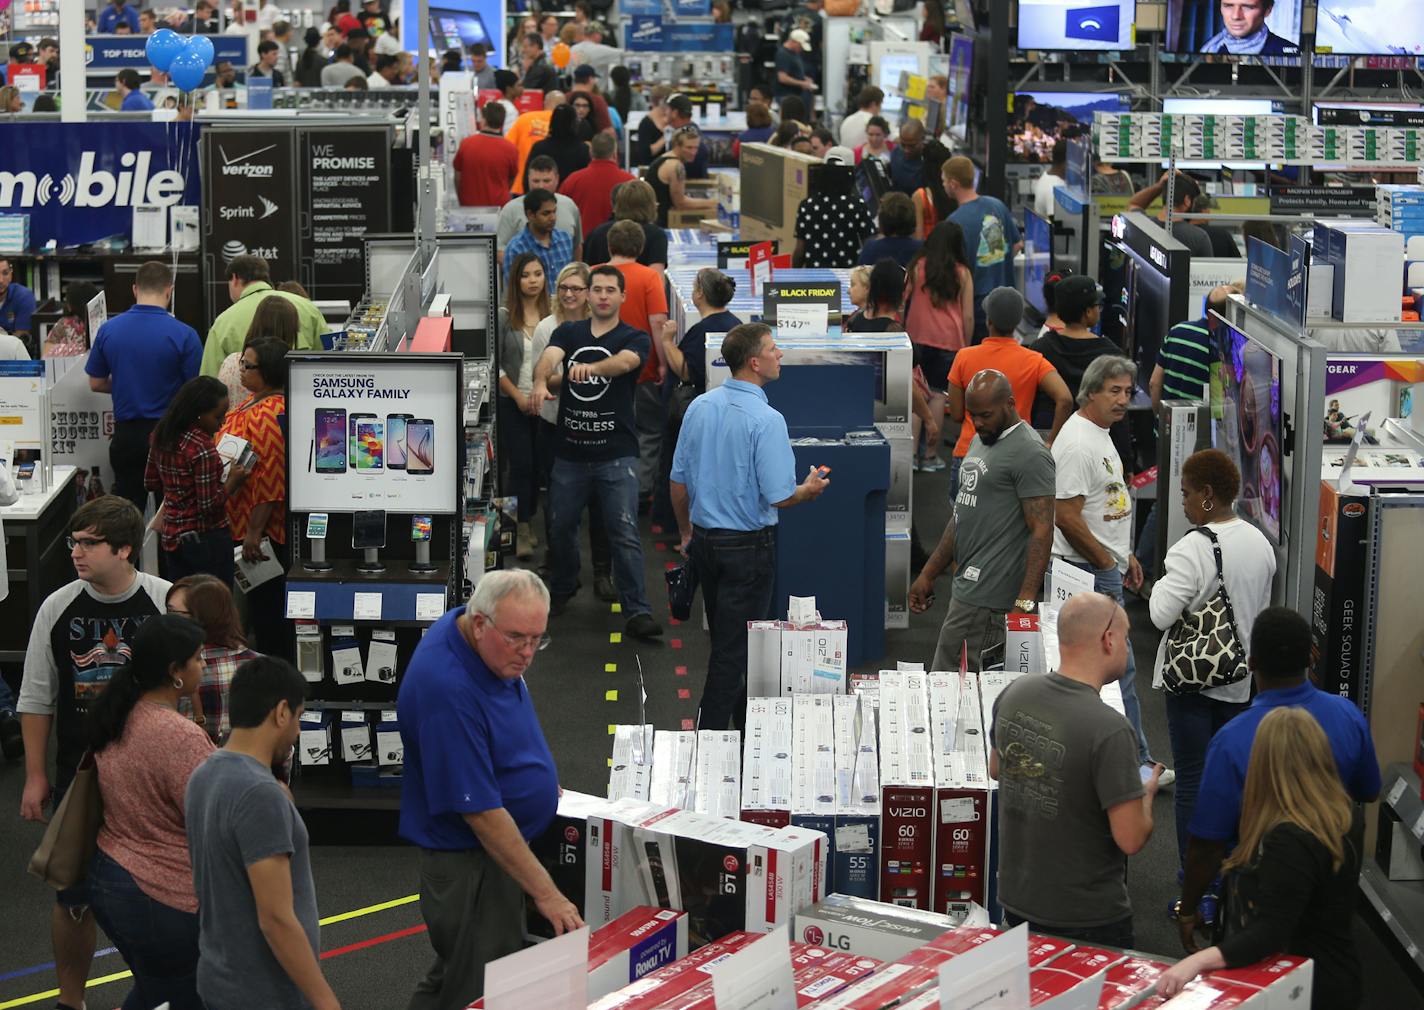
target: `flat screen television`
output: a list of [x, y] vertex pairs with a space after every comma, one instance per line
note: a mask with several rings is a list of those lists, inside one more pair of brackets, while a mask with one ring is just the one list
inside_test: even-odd
[[1024, 260], [1023, 279], [1025, 300], [1042, 315], [1046, 316], [1048, 311], [1043, 296], [1043, 284], [1052, 267], [1052, 225], [1030, 209], [1024, 209]]
[[1048, 92], [1020, 91], [1015, 94], [1013, 115], [1009, 127], [1010, 161], [1049, 164], [1054, 144], [1057, 140], [1085, 134], [1091, 130], [1094, 112], [1124, 112], [1129, 110], [1130, 104], [1126, 96], [1116, 92], [1090, 91], [1058, 91]]
[[1282, 387], [1282, 362], [1268, 348], [1218, 318], [1217, 333], [1219, 358], [1212, 366], [1211, 393], [1212, 444], [1235, 462], [1242, 477], [1237, 510], [1278, 545], [1282, 539], [1283, 460]]
[[[479, 41], [495, 49], [493, 40], [480, 13], [432, 7], [429, 12], [431, 39], [430, 44], [436, 52], [444, 52], [454, 49], [465, 53], [469, 46]], [[490, 53], [491, 63], [497, 62], [497, 53]]]
[[1281, 57], [1300, 55], [1302, 0], [1278, 0], [1273, 4], [1268, 0], [1178, 0], [1167, 5], [1164, 48], [1170, 52]]
[[1019, 0], [1017, 48], [1024, 50], [1080, 51], [1085, 50], [1113, 51], [1134, 49], [1135, 0]]
[[1424, 56], [1424, 5], [1417, 0], [1320, 0], [1317, 10], [1315, 51], [1322, 54]]
[[974, 54], [974, 40], [968, 36], [956, 34], [951, 36], [949, 48], [949, 80], [947, 110], [948, 121], [947, 128], [958, 136], [962, 136], [968, 122]]

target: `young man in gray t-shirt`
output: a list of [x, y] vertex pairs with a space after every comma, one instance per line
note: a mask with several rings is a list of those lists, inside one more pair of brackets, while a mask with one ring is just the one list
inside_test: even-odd
[[1127, 614], [1114, 600], [1100, 594], [1086, 593], [1071, 597], [1058, 616], [1060, 672], [1018, 677], [996, 700], [990, 732], [990, 774], [997, 778], [1000, 847], [998, 893], [1009, 926], [1028, 921], [1031, 929], [1087, 942], [1128, 948], [1134, 945], [1132, 911], [1126, 884], [1126, 858], [1143, 848], [1153, 831], [1152, 803], [1163, 766], [1156, 765], [1145, 787], [1138, 768], [1135, 734], [1127, 719], [1101, 701], [1099, 691], [1122, 676], [1130, 644]]
[[208, 1010], [340, 1010], [340, 1004], [322, 975], [318, 960], [320, 945], [317, 907], [306, 830], [288, 792], [271, 773], [272, 765], [287, 758], [298, 739], [306, 682], [288, 662], [262, 655], [239, 666], [231, 685], [229, 703], [231, 734], [224, 748], [214, 753], [194, 773], [187, 786], [185, 814], [194, 884], [200, 907], [198, 990]]
[[965, 393], [965, 411], [977, 430], [961, 466], [958, 488], [950, 520], [940, 542], [909, 591], [910, 606], [920, 614], [932, 603], [934, 582], [952, 563], [955, 568], [951, 603], [942, 626], [931, 669], [958, 670], [962, 648], [968, 651], [968, 669], [976, 670], [1004, 644], [1006, 612], [1013, 609], [1028, 613], [1035, 608], [1052, 548], [1054, 512], [1055, 468], [1053, 457], [1035, 431], [1018, 417], [1010, 383], [1001, 372], [985, 369], [971, 379]]

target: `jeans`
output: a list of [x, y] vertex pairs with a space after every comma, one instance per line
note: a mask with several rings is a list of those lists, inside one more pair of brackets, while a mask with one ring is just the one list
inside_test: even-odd
[[[1151, 764], [1150, 752], [1142, 726], [1140, 705], [1135, 686], [1135, 660], [1130, 640], [1127, 649], [1127, 667], [1119, 682], [1125, 713], [1137, 736], [1139, 764]], [[1111, 597], [1121, 605], [1124, 601], [1122, 573], [1115, 567], [1104, 571], [1095, 570], [1088, 563], [1068, 562], [1083, 570], [1093, 572], [1095, 583], [1095, 591]]]
[[639, 496], [648, 497], [654, 493], [660, 450], [666, 418], [666, 406], [662, 395], [660, 382], [651, 381], [637, 385], [634, 402], [635, 420], [639, 449], [639, 458], [635, 463], [638, 479]]
[[740, 729], [744, 726], [747, 698], [746, 675], [748, 659], [747, 622], [772, 618], [776, 559], [776, 530], [774, 526], [755, 531], [711, 530], [696, 526], [688, 550], [703, 592], [711, 642], [707, 676], [700, 705], [698, 728], [706, 730]]
[[160, 557], [162, 576], [171, 582], [190, 575], [207, 574], [215, 576], [231, 588], [234, 576], [234, 545], [228, 527], [222, 527], [200, 533], [196, 542], [182, 540], [175, 551], [161, 551]]
[[1031, 932], [1078, 941], [1088, 944], [1100, 944], [1105, 946], [1129, 949], [1135, 947], [1135, 939], [1132, 916], [1115, 923], [1089, 927], [1062, 927], [1037, 924], [1019, 917], [1006, 909], [1004, 915], [1006, 928], [1012, 928], [1027, 921]]
[[[596, 496], [591, 496], [588, 504], [590, 550], [595, 578], [611, 574], [611, 551], [599, 501]], [[541, 485], [546, 490], [552, 487], [552, 473], [559, 436], [555, 425], [541, 419], [538, 423], [537, 445]], [[546, 554], [552, 538], [551, 512], [546, 498], [544, 513], [544, 525]]]
[[980, 607], [952, 598], [940, 631], [930, 669], [940, 671], [959, 671], [962, 657], [967, 660], [966, 670], [978, 672], [987, 667], [1003, 666], [1007, 611]]
[[504, 468], [505, 478], [502, 488], [503, 495], [517, 497], [517, 522], [528, 523], [536, 512], [538, 500], [538, 457], [536, 441], [540, 419], [520, 412], [510, 397], [502, 395], [498, 397], [498, 437], [500, 458]]
[[188, 913], [163, 904], [145, 894], [128, 871], [101, 850], [95, 856], [89, 872], [93, 911], [99, 925], [114, 943], [133, 973], [133, 987], [122, 1005], [122, 1010], [148, 1010], [166, 1003], [174, 1010], [202, 1010], [204, 1005], [197, 992], [196, 973], [199, 957], [199, 922], [197, 913]]
[[133, 502], [140, 512], [144, 513], [148, 495], [144, 481], [148, 458], [150, 436], [157, 423], [157, 418], [115, 422], [109, 450], [110, 460], [115, 476], [112, 492]]
[[1209, 743], [1219, 729], [1247, 707], [1248, 703], [1234, 703], [1217, 700], [1201, 694], [1178, 695], [1167, 693], [1165, 697], [1168, 726], [1176, 779], [1174, 801], [1177, 841], [1180, 859], [1184, 860], [1190, 822], [1200, 788]]
[[16, 699], [14, 694], [8, 683], [3, 676], [0, 676], [0, 715], [8, 713], [13, 715], [15, 711]]
[[565, 599], [576, 592], [580, 561], [577, 538], [581, 516], [589, 500], [596, 500], [601, 508], [611, 549], [613, 573], [624, 617], [651, 613], [645, 591], [644, 562], [638, 524], [638, 482], [636, 457], [624, 457], [608, 461], [580, 462], [559, 458], [554, 462], [549, 493], [550, 535], [549, 567], [551, 596]]

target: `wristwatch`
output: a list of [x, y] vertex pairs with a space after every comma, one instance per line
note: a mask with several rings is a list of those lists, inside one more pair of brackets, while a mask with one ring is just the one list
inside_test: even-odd
[[1031, 613], [1036, 609], [1037, 601], [1030, 599], [1017, 599], [1014, 603], [1014, 608], [1025, 613]]

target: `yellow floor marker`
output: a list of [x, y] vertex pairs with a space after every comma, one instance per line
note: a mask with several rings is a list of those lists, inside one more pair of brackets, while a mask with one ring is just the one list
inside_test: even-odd
[[618, 690], [609, 690], [605, 692], [605, 702], [614, 702], [618, 701]]
[[606, 663], [604, 669], [606, 673], [617, 673], [617, 663]]
[[613, 603], [611, 605], [610, 612], [614, 614], [621, 614], [621, 603]]
[[610, 644], [620, 644], [622, 640], [622, 634], [618, 632], [610, 633]]
[[608, 729], [608, 735], [614, 735], [616, 731], [616, 724], [608, 724], [607, 731]]

